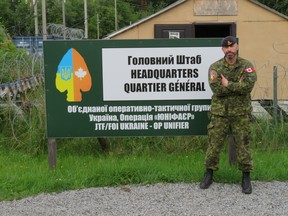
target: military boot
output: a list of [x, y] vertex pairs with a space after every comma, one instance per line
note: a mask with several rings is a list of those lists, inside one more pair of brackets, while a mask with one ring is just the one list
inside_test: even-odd
[[208, 187], [212, 184], [213, 180], [213, 170], [211, 169], [207, 169], [207, 170], [204, 176], [204, 179], [201, 181], [200, 186], [201, 189], [205, 189], [210, 188]]
[[251, 194], [252, 192], [252, 187], [250, 179], [250, 172], [243, 172], [242, 183], [242, 192], [246, 194]]

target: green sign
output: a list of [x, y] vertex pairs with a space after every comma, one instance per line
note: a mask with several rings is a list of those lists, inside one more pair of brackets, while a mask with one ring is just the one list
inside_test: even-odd
[[110, 137], [133, 136], [172, 136], [195, 135], [206, 135], [208, 122], [207, 113], [210, 109], [210, 100], [212, 93], [208, 83], [208, 69], [211, 63], [223, 57], [220, 46], [220, 39], [181, 39], [177, 40], [165, 39], [155, 40], [92, 40], [70, 41], [44, 41], [45, 83], [46, 102], [47, 132], [47, 137]]

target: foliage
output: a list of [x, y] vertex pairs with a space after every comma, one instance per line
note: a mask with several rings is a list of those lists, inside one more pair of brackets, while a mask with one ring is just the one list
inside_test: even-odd
[[[29, 59], [29, 57], [24, 51], [18, 50], [12, 41], [7, 38], [4, 28], [3, 27], [0, 33], [0, 66], [1, 64], [0, 70], [1, 76], [0, 83], [9, 83], [14, 81], [15, 80], [20, 78], [20, 76], [25, 76], [27, 72], [27, 70], [26, 72], [27, 67], [23, 67], [27, 61], [25, 60]], [[25, 62], [25, 63], [21, 65], [21, 63]]]
[[3, 24], [2, 25], [2, 21], [0, 18], [0, 55], [2, 55], [7, 52], [16, 52], [17, 50], [15, 46], [12, 42], [11, 39], [10, 41], [6, 32], [6, 30]]
[[19, 98], [17, 100], [4, 103], [1, 103], [0, 116], [1, 131], [0, 140], [0, 147], [3, 149], [9, 149], [9, 151], [18, 151], [20, 150], [31, 155], [37, 155], [45, 152], [47, 139], [46, 140], [45, 121], [44, 94], [44, 86], [39, 86], [35, 91], [27, 92], [26, 95]]
[[11, 42], [11, 40], [6, 39], [2, 41], [0, 45], [0, 50], [1, 50], [0, 52], [4, 53], [9, 52], [16, 52], [17, 50], [16, 46]]
[[24, 1], [1, 1], [0, 4], [1, 11], [0, 12], [0, 17], [2, 17], [4, 26], [7, 28], [8, 32], [12, 35], [29, 35], [33, 34], [34, 28], [33, 24], [34, 20], [30, 18], [32, 17], [33, 19], [33, 7], [32, 7]]
[[1, 18], [0, 19], [0, 40], [1, 44], [6, 38], [7, 40], [7, 37], [5, 29], [2, 23]]
[[42, 73], [43, 73], [43, 60], [38, 56], [29, 55], [24, 51], [26, 50], [18, 50], [12, 42], [8, 40], [6, 40], [2, 43], [0, 43], [0, 63], [1, 83], [12, 83], [20, 79], [38, 75]]
[[[30, 36], [35, 34], [34, 17], [33, 1], [28, 1], [8, 1], [0, 1], [0, 7], [1, 9], [0, 14], [4, 21], [3, 23], [6, 27], [11, 36], [18, 36], [23, 35]], [[88, 20], [89, 29], [88, 33], [90, 38], [97, 38], [97, 25], [99, 25], [99, 38], [102, 38], [109, 33], [113, 32], [116, 28], [115, 23], [115, 0], [87, 0]], [[117, 29], [123, 28], [131, 23], [135, 22], [144, 17], [156, 12], [158, 10], [176, 1], [177, 0], [165, 0], [159, 1], [154, 0], [146, 1], [145, 5], [138, 0], [117, 0]], [[69, 28], [76, 28], [84, 30], [84, 0], [67, 0], [65, 4], [65, 26]], [[63, 24], [63, 13], [62, 0], [46, 0], [46, 15], [47, 23]], [[41, 2], [38, 0], [38, 7], [37, 7], [39, 30], [41, 33], [42, 17], [42, 9]], [[97, 14], [99, 18], [99, 23], [97, 21]]]
[[[154, 13], [163, 8], [177, 1], [178, 0], [117, 0], [117, 26], [115, 26], [115, 0], [87, 0], [88, 12], [89, 38], [102, 38], [116, 29], [114, 28], [120, 29]], [[0, 17], [2, 17], [4, 26], [6, 26], [9, 34], [13, 36], [18, 36], [23, 35], [30, 36], [35, 34], [33, 1], [24, 1], [0, 1]], [[76, 28], [84, 30], [84, 0], [67, 0], [65, 4], [65, 23], [68, 28]], [[47, 23], [63, 24], [63, 13], [62, 0], [46, 0], [46, 15]], [[260, 2], [288, 16], [288, 0], [257, 0]], [[37, 0], [38, 8], [38, 18], [39, 30], [41, 33], [42, 17], [42, 10], [41, 1]], [[99, 26], [99, 36], [97, 30]], [[99, 19], [97, 23], [97, 15]]]
[[284, 14], [284, 15], [288, 16], [288, 0], [257, 0], [261, 3], [263, 3], [263, 4], [268, 6], [268, 7], [272, 8], [277, 11]]
[[[4, 148], [8, 147], [10, 150], [21, 149], [33, 154], [37, 154], [42, 151], [41, 147], [41, 143], [46, 143], [45, 134], [44, 86], [39, 86], [36, 91], [26, 91], [20, 94], [16, 93], [14, 95], [14, 91], [20, 79], [34, 77], [40, 75], [43, 71], [43, 60], [37, 56], [28, 55], [24, 50], [18, 50], [11, 40], [9, 40], [5, 31], [0, 22], [0, 58], [1, 88], [0, 111], [0, 146]], [[8, 86], [10, 87], [8, 92]]]
[[260, 119], [260, 120], [255, 121], [252, 128], [252, 138], [253, 148], [255, 148], [262, 151], [280, 150], [287, 149], [286, 139], [287, 141], [288, 139], [288, 123], [286, 122], [279, 123], [276, 125], [273, 123], [267, 120]]

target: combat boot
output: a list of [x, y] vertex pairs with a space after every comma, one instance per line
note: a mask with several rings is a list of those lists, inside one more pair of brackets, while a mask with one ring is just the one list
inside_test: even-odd
[[206, 174], [205, 172], [204, 178], [200, 184], [200, 188], [203, 189], [205, 189], [210, 188], [208, 187], [212, 184], [213, 180], [213, 170], [211, 169], [207, 169]]
[[243, 172], [242, 183], [242, 192], [246, 194], [251, 194], [252, 192], [252, 187], [250, 179], [250, 172]]

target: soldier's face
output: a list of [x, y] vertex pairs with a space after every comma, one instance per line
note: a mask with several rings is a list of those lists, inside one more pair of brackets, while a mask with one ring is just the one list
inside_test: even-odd
[[225, 55], [225, 59], [226, 58], [230, 60], [234, 59], [237, 55], [238, 49], [238, 44], [236, 43], [231, 46], [226, 47], [222, 47], [222, 49]]

